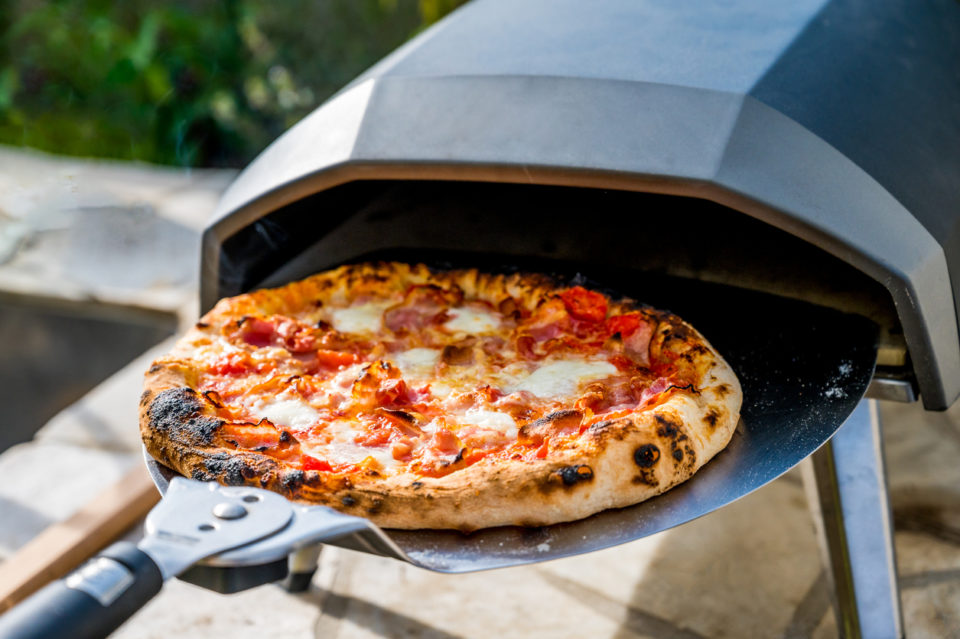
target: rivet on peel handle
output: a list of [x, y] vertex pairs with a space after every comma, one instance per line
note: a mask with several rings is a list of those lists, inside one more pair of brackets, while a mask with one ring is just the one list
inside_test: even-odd
[[227, 520], [232, 520], [241, 518], [247, 515], [247, 509], [242, 505], [237, 503], [227, 502], [223, 502], [214, 506], [213, 513], [217, 518]]

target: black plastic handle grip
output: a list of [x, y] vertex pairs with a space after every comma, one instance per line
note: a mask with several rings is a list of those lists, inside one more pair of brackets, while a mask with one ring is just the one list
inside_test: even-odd
[[66, 578], [50, 584], [0, 617], [0, 639], [44, 639], [54, 637], [69, 637], [77, 639], [105, 638], [160, 591], [163, 581], [160, 569], [150, 557], [130, 542], [117, 542]]

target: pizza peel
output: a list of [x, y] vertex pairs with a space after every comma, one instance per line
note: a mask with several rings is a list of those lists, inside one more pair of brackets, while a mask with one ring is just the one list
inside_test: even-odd
[[283, 578], [290, 557], [316, 557], [309, 550], [323, 543], [397, 559], [437, 572], [458, 573], [513, 566], [575, 555], [629, 542], [697, 518], [748, 494], [789, 470], [830, 438], [854, 410], [871, 380], [876, 356], [877, 326], [864, 318], [805, 303], [738, 289], [694, 283], [694, 294], [675, 283], [660, 290], [647, 289], [649, 303], [675, 311], [706, 335], [738, 373], [745, 393], [741, 421], [728, 447], [685, 483], [660, 496], [629, 508], [606, 511], [579, 521], [538, 528], [500, 527], [475, 532], [382, 530], [365, 519], [346, 515], [325, 507], [296, 504], [279, 495], [255, 488], [222, 486], [179, 477], [147, 455], [147, 465], [163, 498], [146, 519], [146, 536], [137, 544], [116, 543], [66, 579], [51, 584], [0, 618], [0, 637], [105, 636], [159, 592], [164, 580], [177, 575], [228, 592]]

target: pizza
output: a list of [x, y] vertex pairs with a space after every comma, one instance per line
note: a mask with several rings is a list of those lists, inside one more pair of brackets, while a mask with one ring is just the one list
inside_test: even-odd
[[326, 505], [387, 527], [472, 530], [501, 525], [540, 526], [583, 518], [603, 510], [634, 505], [687, 479], [729, 442], [738, 421], [742, 390], [731, 368], [701, 334], [675, 315], [539, 274], [490, 274], [473, 270], [433, 270], [423, 265], [376, 263], [345, 266], [280, 287], [223, 299], [148, 370], [140, 403], [140, 427], [146, 449], [156, 460], [190, 478], [269, 488], [297, 501]]

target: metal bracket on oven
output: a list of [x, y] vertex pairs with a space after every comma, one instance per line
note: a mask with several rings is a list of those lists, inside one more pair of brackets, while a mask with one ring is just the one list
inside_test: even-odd
[[804, 478], [833, 594], [839, 636], [844, 638], [875, 637], [896, 639], [904, 635], [897, 576], [897, 570], [878, 411], [875, 400], [864, 400], [830, 441], [813, 454], [804, 468]]

